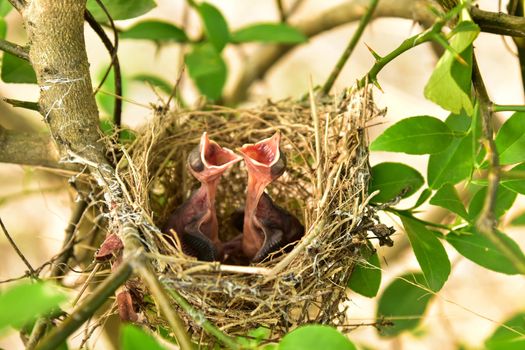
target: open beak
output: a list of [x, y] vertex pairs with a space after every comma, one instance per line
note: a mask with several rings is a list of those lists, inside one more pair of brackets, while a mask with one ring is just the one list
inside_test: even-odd
[[199, 145], [191, 152], [188, 158], [188, 163], [191, 173], [202, 183], [209, 183], [218, 180], [222, 174], [234, 164], [243, 158], [227, 148], [222, 147], [215, 142], [210, 140], [206, 132], [204, 132], [201, 137]]
[[279, 146], [281, 137], [278, 131], [273, 136], [253, 144], [246, 144], [241, 147], [240, 151], [244, 158], [250, 176], [254, 177], [257, 181], [266, 185], [270, 183], [284, 173], [286, 165], [286, 161], [284, 156], [281, 152]]

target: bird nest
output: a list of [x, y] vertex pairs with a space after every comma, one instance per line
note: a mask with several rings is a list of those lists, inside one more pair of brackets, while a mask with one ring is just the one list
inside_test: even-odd
[[[347, 90], [339, 96], [326, 98], [315, 102], [287, 100], [275, 103], [269, 102], [259, 108], [243, 109], [209, 106], [200, 110], [158, 111], [154, 119], [127, 152], [117, 171], [128, 189], [132, 202], [146, 214], [157, 227], [164, 227], [170, 213], [189, 196], [196, 183], [187, 170], [186, 160], [189, 152], [198, 144], [202, 133], [206, 131], [212, 140], [233, 150], [247, 143], [252, 143], [267, 138], [279, 130], [281, 137], [281, 149], [288, 160], [286, 173], [266, 189], [275, 203], [297, 217], [304, 224], [305, 233], [302, 239], [284, 251], [274, 253], [260, 263], [242, 266], [200, 261], [183, 253], [179, 247], [161, 234], [144, 235], [143, 239], [155, 264], [159, 278], [166, 287], [178, 291], [196, 312], [179, 312], [195, 338], [205, 337], [201, 328], [203, 316], [229, 335], [241, 335], [256, 327], [268, 327], [277, 338], [297, 325], [311, 322], [338, 325], [343, 325], [346, 316], [347, 284], [356, 262], [363, 258], [364, 250], [370, 253], [369, 237], [380, 230], [374, 210], [368, 204], [369, 167], [366, 128], [370, 120], [385, 113], [375, 106], [369, 89]], [[223, 176], [217, 194], [216, 204], [221, 240], [225, 241], [238, 234], [229, 221], [232, 213], [244, 205], [247, 177], [245, 168], [238, 163]], [[163, 323], [156, 313], [145, 312], [149, 324]]]

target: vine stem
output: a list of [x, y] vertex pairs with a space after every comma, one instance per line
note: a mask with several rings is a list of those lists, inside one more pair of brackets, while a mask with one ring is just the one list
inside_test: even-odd
[[440, 37], [442, 28], [445, 26], [446, 22], [444, 19], [437, 21], [429, 28], [423, 32], [413, 36], [405, 40], [394, 50], [385, 56], [382, 57], [369, 48], [369, 49], [376, 60], [374, 64], [367, 74], [363, 78], [358, 81], [358, 87], [363, 88], [369, 81], [382, 90], [377, 80], [378, 73], [390, 62], [405, 52], [420, 44], [434, 40]]
[[498, 235], [495, 228], [496, 222], [494, 211], [500, 177], [500, 169], [499, 158], [494, 139], [493, 121], [491, 107], [491, 103], [476, 61], [475, 55], [473, 55], [473, 66], [472, 79], [474, 90], [479, 102], [482, 125], [482, 142], [487, 153], [488, 163], [488, 177], [487, 192], [482, 210], [476, 222], [476, 227], [480, 233], [487, 237], [509, 260], [521, 274], [525, 274], [525, 258], [515, 252], [509, 244]]
[[376, 9], [379, 0], [370, 0], [370, 3], [364, 14], [360, 20], [357, 28], [349, 43], [327, 80], [321, 90], [322, 95], [327, 95], [330, 91], [334, 84], [337, 78], [341, 72], [344, 66], [353, 52], [357, 44], [363, 33], [365, 28], [369, 22], [375, 9]]

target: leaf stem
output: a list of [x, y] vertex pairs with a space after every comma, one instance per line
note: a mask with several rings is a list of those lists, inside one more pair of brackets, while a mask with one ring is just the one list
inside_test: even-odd
[[494, 112], [502, 112], [506, 111], [521, 112], [525, 112], [525, 105], [506, 105], [492, 104], [491, 107], [491, 111]]
[[407, 217], [427, 226], [430, 226], [447, 230], [452, 230], [451, 226], [432, 222], [421, 219], [414, 216], [413, 216], [411, 212], [406, 210], [401, 210], [389, 207], [382, 209], [385, 211], [387, 211], [399, 216]]
[[328, 78], [321, 90], [321, 94], [325, 95], [329, 93], [341, 71], [351, 55], [355, 48], [358, 42], [362, 35], [365, 28], [369, 22], [375, 9], [376, 9], [379, 0], [370, 0], [370, 3], [364, 14], [361, 18], [358, 26], [348, 45]]

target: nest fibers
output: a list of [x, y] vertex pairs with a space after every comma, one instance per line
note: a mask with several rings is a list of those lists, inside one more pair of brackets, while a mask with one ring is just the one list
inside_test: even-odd
[[[205, 336], [199, 325], [204, 317], [229, 334], [239, 335], [259, 326], [270, 328], [273, 336], [280, 336], [297, 325], [312, 322], [336, 325], [343, 325], [345, 316], [346, 285], [356, 261], [362, 258], [363, 247], [370, 247], [367, 237], [379, 227], [374, 212], [368, 205], [369, 168], [366, 130], [367, 122], [385, 112], [376, 108], [369, 89], [345, 91], [342, 95], [314, 103], [285, 101], [270, 103], [255, 109], [231, 109], [224, 107], [211, 107], [201, 110], [161, 112], [129, 150], [130, 155], [119, 165], [118, 173], [129, 189], [129, 199], [159, 227], [163, 227], [170, 213], [189, 196], [196, 183], [185, 168], [187, 155], [198, 142], [203, 131], [207, 131], [210, 138], [223, 146], [234, 150], [246, 143], [252, 143], [268, 137], [278, 130], [282, 136], [281, 147], [288, 160], [287, 172], [267, 189], [274, 202], [298, 217], [305, 227], [305, 235], [289, 253], [274, 254], [261, 263], [250, 266], [238, 266], [198, 261], [182, 253], [177, 242], [168, 242], [154, 226], [143, 238], [158, 269], [159, 278], [166, 287], [175, 289], [200, 313], [188, 314], [180, 312], [195, 338]], [[244, 204], [247, 175], [242, 163], [224, 175], [219, 186], [216, 203], [221, 241], [225, 241], [238, 234], [229, 221], [230, 215]], [[150, 323], [162, 322], [154, 313], [145, 312]]]

